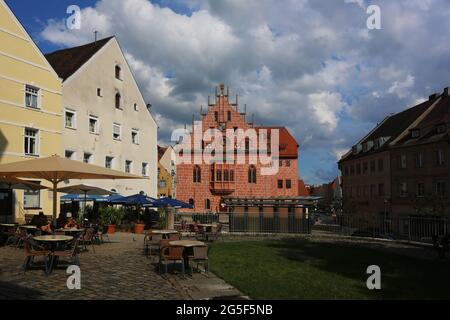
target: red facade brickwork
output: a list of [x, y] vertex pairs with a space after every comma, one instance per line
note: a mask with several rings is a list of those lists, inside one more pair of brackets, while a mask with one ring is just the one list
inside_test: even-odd
[[[221, 206], [223, 196], [244, 197], [265, 197], [284, 196], [293, 197], [298, 195], [298, 144], [286, 128], [282, 127], [255, 127], [256, 130], [266, 129], [270, 136], [271, 130], [278, 129], [280, 138], [280, 155], [279, 159], [272, 159], [281, 165], [277, 174], [273, 175], [261, 175], [261, 163], [251, 165], [248, 160], [248, 154], [245, 155], [246, 159], [245, 164], [237, 164], [236, 158], [233, 164], [205, 163], [198, 165], [193, 163], [187, 164], [181, 164], [177, 160], [177, 199], [187, 202], [194, 200], [194, 209], [186, 211], [199, 212], [217, 212], [224, 211]], [[224, 92], [223, 85], [216, 95], [215, 103], [208, 106], [207, 113], [201, 115], [202, 127], [202, 133], [211, 128], [222, 130], [227, 129], [246, 129], [253, 128], [253, 124], [246, 122], [245, 113], [240, 113], [236, 103], [231, 103], [228, 98], [228, 94]], [[256, 183], [249, 183], [249, 170], [252, 165], [256, 170]], [[245, 145], [238, 145], [235, 140], [234, 148], [245, 152]], [[194, 182], [194, 171], [196, 167], [201, 179], [196, 178], [197, 182]], [[224, 181], [225, 169], [228, 173], [228, 181]], [[217, 178], [217, 171], [221, 171], [221, 182]], [[278, 186], [278, 180], [282, 180], [282, 188]], [[210, 142], [204, 142], [203, 148]], [[191, 137], [193, 142], [193, 133]], [[290, 187], [286, 186], [290, 183]]]

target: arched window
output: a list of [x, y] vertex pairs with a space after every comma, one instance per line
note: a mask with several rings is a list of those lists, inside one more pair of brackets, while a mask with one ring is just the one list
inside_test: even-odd
[[206, 199], [205, 202], [205, 209], [208, 209], [208, 211], [211, 207], [210, 199]]
[[118, 65], [116, 65], [115, 68], [115, 78], [119, 80], [121, 80], [122, 79], [121, 74], [121, 67]]
[[228, 111], [227, 114], [227, 120], [230, 121], [231, 121], [231, 111]]
[[229, 181], [234, 182], [234, 170], [230, 170], [229, 175]]
[[120, 109], [121, 107], [121, 97], [120, 93], [117, 92], [115, 96], [115, 107]]
[[215, 120], [216, 122], [219, 121], [219, 115], [217, 111], [215, 111], [214, 114]]
[[250, 147], [250, 140], [247, 136], [245, 139], [245, 152], [248, 153], [249, 153]]
[[193, 170], [193, 182], [196, 183], [200, 183], [201, 181], [201, 170], [200, 166], [196, 165]]
[[223, 175], [223, 180], [226, 182], [230, 181], [229, 180], [229, 172], [228, 170], [224, 170]]
[[188, 201], [191, 206], [195, 207], [195, 202], [193, 198], [190, 198], [189, 201]]
[[252, 165], [253, 166], [250, 166], [248, 173], [248, 182], [251, 183], [256, 183], [256, 167]]

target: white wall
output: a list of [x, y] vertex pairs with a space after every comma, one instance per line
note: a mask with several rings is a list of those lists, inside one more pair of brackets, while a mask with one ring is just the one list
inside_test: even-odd
[[[76, 129], [67, 129], [64, 124], [63, 139], [63, 155], [66, 150], [75, 151], [74, 160], [82, 161], [84, 152], [94, 154], [91, 163], [105, 167], [105, 156], [114, 157], [112, 169], [125, 171], [125, 160], [131, 160], [133, 164], [131, 173], [142, 176], [142, 162], [148, 163], [148, 172], [149, 180], [85, 180], [81, 181], [71, 180], [70, 184], [84, 183], [104, 188], [109, 190], [114, 189], [124, 195], [136, 194], [142, 191], [152, 197], [157, 197], [157, 125], [147, 109], [146, 104], [138, 88], [117, 41], [114, 37], [101, 49], [82, 67], [63, 83], [63, 107], [76, 111]], [[89, 133], [89, 115], [97, 116], [99, 121], [99, 135]], [[113, 139], [113, 123], [119, 123], [122, 128], [122, 138], [120, 142]], [[122, 97], [122, 110], [115, 108], [115, 91], [119, 91]], [[131, 138], [131, 129], [139, 129], [139, 145], [133, 144]], [[115, 65], [120, 64], [122, 71], [122, 80], [116, 80], [115, 75]], [[102, 88], [102, 97], [97, 97], [97, 88]], [[133, 110], [136, 102], [138, 106], [138, 111]]]

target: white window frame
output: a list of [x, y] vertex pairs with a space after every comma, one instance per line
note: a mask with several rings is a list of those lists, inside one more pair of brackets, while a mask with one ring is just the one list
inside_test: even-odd
[[103, 96], [103, 92], [102, 88], [98, 87], [97, 90], [97, 97], [102, 98]]
[[[25, 92], [24, 96], [25, 100], [24, 103], [25, 107], [33, 110], [37, 110], [41, 109], [41, 89], [33, 85], [30, 85], [26, 84], [25, 87]], [[29, 106], [27, 103], [27, 95], [29, 94], [36, 97], [36, 107], [32, 106]], [[32, 92], [33, 90], [37, 92]]]
[[[94, 134], [98, 135], [100, 130], [99, 129], [99, 119], [98, 117], [93, 115], [89, 115], [88, 124], [88, 130], [90, 134]], [[96, 124], [94, 132], [91, 131], [91, 120], [95, 120], [96, 122]]]
[[[140, 144], [139, 129], [132, 129], [131, 132], [131, 136], [132, 144], [138, 145]], [[133, 134], [136, 134], [136, 141], [133, 141]]]
[[148, 163], [144, 162], [142, 164], [142, 176], [147, 177], [148, 177], [148, 165], [149, 167]]
[[[130, 175], [133, 171], [133, 161], [129, 160], [125, 160], [125, 166], [124, 170], [126, 173], [130, 173]], [[127, 168], [128, 166], [129, 170], [127, 172]]]
[[[23, 143], [24, 150], [23, 150], [25, 155], [28, 156], [39, 156], [39, 139], [40, 137], [39, 130], [31, 128], [25, 128], [24, 131], [24, 141], [23, 139], [24, 145]], [[25, 142], [27, 138], [30, 139], [34, 138], [35, 142], [35, 152], [34, 154], [26, 152]], [[28, 136], [27, 134], [27, 130], [33, 131], [37, 134], [34, 136]], [[28, 149], [30, 148], [30, 144], [28, 140]]]
[[[113, 169], [114, 163], [114, 157], [110, 156], [105, 156], [105, 168]], [[110, 165], [108, 168], [107, 164], [107, 160], [110, 159], [111, 161], [110, 160]]]
[[137, 103], [134, 103], [134, 111], [139, 111], [139, 107]]
[[[93, 154], [89, 152], [83, 152], [83, 159], [82, 159], [84, 163], [92, 164], [93, 162]], [[85, 162], [85, 156], [88, 155], [89, 155], [89, 161], [87, 162]]]
[[[23, 195], [23, 201], [24, 209], [40, 209], [42, 208], [41, 199], [41, 190], [24, 190]], [[26, 193], [29, 192], [36, 193], [33, 195], [38, 197], [38, 205], [36, 206], [32, 206], [26, 205], [25, 197], [27, 196]]]
[[[73, 129], [77, 129], [77, 112], [74, 110], [66, 108], [65, 110], [64, 117], [64, 124], [65, 128]], [[73, 115], [72, 126], [68, 126], [67, 123], [66, 118], [67, 120], [67, 114], [70, 113]]]
[[[113, 140], [120, 141], [122, 140], [122, 127], [121, 125], [117, 123], [113, 123], [113, 124], [112, 130]], [[115, 127], [119, 128], [119, 131], [118, 136], [116, 139], [115, 134]]]
[[[73, 160], [76, 158], [75, 154], [76, 156], [76, 152], [68, 149], [66, 149], [64, 153], [64, 157], [67, 159]], [[72, 154], [70, 158], [67, 158], [66, 155], [67, 152], [71, 152]]]

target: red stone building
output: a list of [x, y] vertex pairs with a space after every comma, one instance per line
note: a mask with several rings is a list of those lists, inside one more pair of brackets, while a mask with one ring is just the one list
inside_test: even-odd
[[[239, 110], [236, 95], [236, 102], [232, 103], [229, 98], [228, 90], [222, 84], [216, 90], [215, 103], [208, 102], [207, 112], [201, 112], [201, 132], [203, 133], [209, 129], [217, 129], [224, 133], [229, 129], [235, 132], [239, 129], [246, 130], [254, 128], [258, 135], [262, 129], [267, 129], [267, 150], [271, 149], [270, 140], [275, 129], [279, 131], [279, 157], [272, 160], [277, 162], [279, 166], [278, 173], [273, 175], [264, 175], [260, 173], [263, 166], [259, 161], [255, 164], [250, 164], [249, 155], [253, 152], [260, 154], [260, 149], [252, 144], [246, 139], [243, 143], [234, 138], [234, 142], [224, 138], [223, 144], [232, 146], [235, 155], [233, 163], [221, 163], [214, 161], [206, 164], [203, 160], [201, 164], [189, 163], [182, 163], [178, 159], [185, 154], [177, 154], [177, 170], [178, 182], [176, 187], [177, 199], [194, 204], [194, 209], [188, 211], [201, 213], [208, 212], [223, 212], [227, 210], [223, 201], [224, 197], [244, 198], [249, 197], [294, 197], [298, 195], [298, 144], [295, 139], [285, 127], [257, 127], [246, 121], [246, 113]], [[237, 163], [236, 157], [238, 153], [246, 156], [243, 164]], [[199, 148], [203, 151], [208, 148], [209, 141], [202, 140]], [[194, 145], [194, 132], [189, 135]]]

